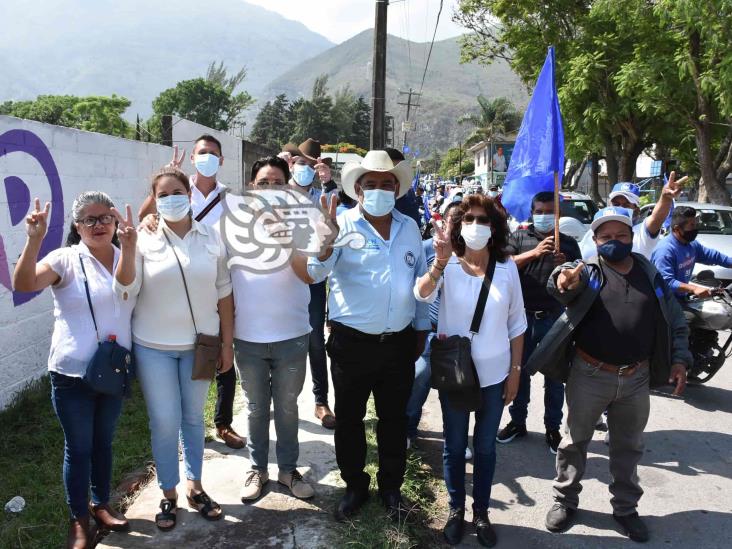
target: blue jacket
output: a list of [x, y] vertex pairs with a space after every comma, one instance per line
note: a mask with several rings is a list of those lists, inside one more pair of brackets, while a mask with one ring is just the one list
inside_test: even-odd
[[651, 257], [653, 263], [672, 291], [677, 295], [684, 295], [679, 289], [680, 284], [689, 282], [691, 278], [694, 267], [697, 262], [708, 265], [732, 266], [732, 258], [712, 249], [705, 247], [696, 240], [688, 244], [683, 244], [673, 234], [669, 234], [659, 242]]

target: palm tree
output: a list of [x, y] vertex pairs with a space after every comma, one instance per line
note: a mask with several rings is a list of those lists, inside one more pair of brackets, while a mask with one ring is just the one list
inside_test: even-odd
[[466, 145], [471, 146], [480, 141], [492, 142], [518, 130], [521, 124], [522, 116], [510, 100], [504, 97], [489, 99], [480, 94], [477, 99], [480, 109], [478, 114], [465, 115], [458, 119], [459, 124], [470, 123], [476, 128], [466, 141]]

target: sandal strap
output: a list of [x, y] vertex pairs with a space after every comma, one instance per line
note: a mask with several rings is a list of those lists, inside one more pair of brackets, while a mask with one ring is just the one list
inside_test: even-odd
[[170, 515], [173, 509], [177, 508], [177, 498], [173, 499], [163, 498], [160, 502], [159, 506], [161, 510], [161, 514]]

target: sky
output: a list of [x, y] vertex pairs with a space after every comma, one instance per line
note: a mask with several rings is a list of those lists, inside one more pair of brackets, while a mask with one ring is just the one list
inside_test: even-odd
[[[248, 3], [258, 5], [280, 14], [289, 19], [298, 20], [310, 29], [337, 43], [345, 41], [364, 30], [373, 27], [375, 16], [375, 0], [244, 0]], [[439, 7], [440, 0], [391, 0], [388, 10], [388, 32], [393, 35], [409, 39], [415, 42], [427, 42], [431, 40]], [[459, 0], [443, 0], [443, 8], [437, 32], [436, 40], [446, 39], [463, 34], [464, 29], [452, 22], [451, 17]]]

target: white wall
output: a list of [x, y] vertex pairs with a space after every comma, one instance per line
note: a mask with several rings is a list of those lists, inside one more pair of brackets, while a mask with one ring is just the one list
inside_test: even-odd
[[212, 135], [222, 143], [224, 162], [217, 175], [217, 179], [222, 183], [235, 190], [241, 189], [242, 183], [242, 141], [225, 132], [214, 130], [197, 123], [173, 116], [172, 121], [172, 131], [173, 143], [178, 146], [180, 153], [184, 148], [186, 152], [186, 157], [181, 167], [185, 173], [192, 175], [195, 170], [190, 160], [195, 139], [204, 134]]
[[[171, 160], [172, 150], [167, 147], [12, 118], [0, 115], [0, 408], [6, 407], [15, 392], [45, 371], [53, 322], [52, 298], [48, 289], [30, 299], [11, 292], [9, 280], [25, 241], [24, 218], [34, 197], [39, 197], [42, 204], [52, 200], [51, 227], [44, 243], [48, 251], [64, 243], [70, 222], [70, 211], [73, 200], [82, 192], [88, 190], [101, 190], [109, 194], [119, 208], [130, 202], [135, 213], [148, 191], [151, 174]], [[53, 176], [54, 166], [59, 178]]]

